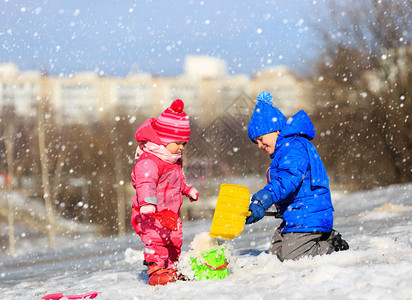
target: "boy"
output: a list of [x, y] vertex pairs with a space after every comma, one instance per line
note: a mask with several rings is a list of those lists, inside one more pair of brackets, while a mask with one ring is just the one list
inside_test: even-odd
[[282, 261], [286, 259], [298, 259], [304, 256], [312, 256], [326, 254], [341, 250], [346, 250], [350, 247], [333, 228], [333, 209], [327, 173], [317, 151], [310, 141], [315, 135], [314, 127], [308, 115], [302, 110], [288, 120], [279, 109], [273, 107], [271, 93], [263, 92], [257, 96], [257, 103], [248, 126], [248, 137], [272, 158], [272, 162], [267, 172], [267, 185], [253, 196], [249, 208], [251, 214], [246, 220], [246, 225], [259, 221], [274, 203], [283, 221], [273, 237], [269, 252], [276, 255]]

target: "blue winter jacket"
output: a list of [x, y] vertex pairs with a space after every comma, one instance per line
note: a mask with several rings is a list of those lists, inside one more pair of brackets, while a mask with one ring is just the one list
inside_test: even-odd
[[274, 203], [281, 215], [283, 220], [280, 226], [283, 233], [296, 232], [327, 232], [331, 231], [333, 224], [333, 208], [331, 200], [328, 177], [324, 166], [316, 149], [310, 141], [315, 137], [315, 131], [314, 126], [309, 117], [302, 109], [295, 115], [289, 119], [286, 125], [279, 134], [276, 144], [275, 151], [271, 156], [272, 162], [267, 172], [267, 179], [268, 183], [264, 188], [272, 193]]

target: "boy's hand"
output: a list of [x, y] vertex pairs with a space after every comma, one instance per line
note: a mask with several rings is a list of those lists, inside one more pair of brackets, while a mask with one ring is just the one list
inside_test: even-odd
[[264, 209], [260, 204], [260, 202], [259, 202], [256, 204], [252, 202], [249, 207], [249, 211], [251, 212], [251, 215], [246, 218], [246, 220], [245, 224], [251, 224], [256, 222], [263, 218], [265, 214], [265, 210]]
[[272, 195], [268, 190], [262, 189], [253, 195], [250, 206], [249, 207], [249, 211], [251, 211], [251, 215], [246, 219], [246, 224], [251, 224], [256, 222], [263, 218], [265, 214], [266, 210], [268, 210], [273, 204], [273, 199]]

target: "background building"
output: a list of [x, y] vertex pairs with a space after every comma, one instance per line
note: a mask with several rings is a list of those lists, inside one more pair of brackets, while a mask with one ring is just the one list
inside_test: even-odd
[[274, 106], [278, 107], [287, 117], [297, 112], [296, 109], [303, 109], [307, 111], [311, 109], [311, 85], [292, 72], [285, 66], [276, 66], [278, 67], [269, 68], [262, 70], [256, 73], [251, 83], [253, 91], [266, 91], [272, 93]]
[[240, 95], [244, 94], [254, 100], [260, 91], [267, 91], [272, 93], [274, 97], [274, 104], [287, 115], [291, 115], [299, 109], [311, 109], [310, 85], [293, 73], [285, 65], [259, 71], [251, 78], [246, 75], [227, 76], [226, 62], [217, 58], [202, 56], [188, 56], [185, 62], [185, 73], [179, 76], [171, 77], [155, 77], [146, 73], [137, 73], [122, 77], [103, 77], [91, 72], [78, 73], [65, 77], [43, 75], [35, 71], [19, 72], [17, 66], [11, 63], [0, 64], [0, 106], [13, 106], [17, 114], [31, 116], [40, 97], [47, 97], [55, 112], [58, 120], [64, 123], [86, 123], [92, 120], [97, 120], [119, 111], [129, 114], [155, 115], [168, 106], [173, 99], [180, 98], [185, 101], [187, 114], [197, 117], [200, 123], [209, 123], [218, 115], [222, 114], [229, 104]]

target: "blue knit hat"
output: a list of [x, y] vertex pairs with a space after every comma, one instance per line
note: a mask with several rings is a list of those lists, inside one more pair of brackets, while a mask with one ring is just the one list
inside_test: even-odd
[[281, 131], [286, 124], [286, 118], [281, 111], [277, 108], [273, 106], [273, 99], [271, 94], [267, 92], [262, 92], [256, 97], [257, 103], [248, 126], [248, 135], [252, 142], [257, 143], [253, 140], [260, 136], [276, 131]]

